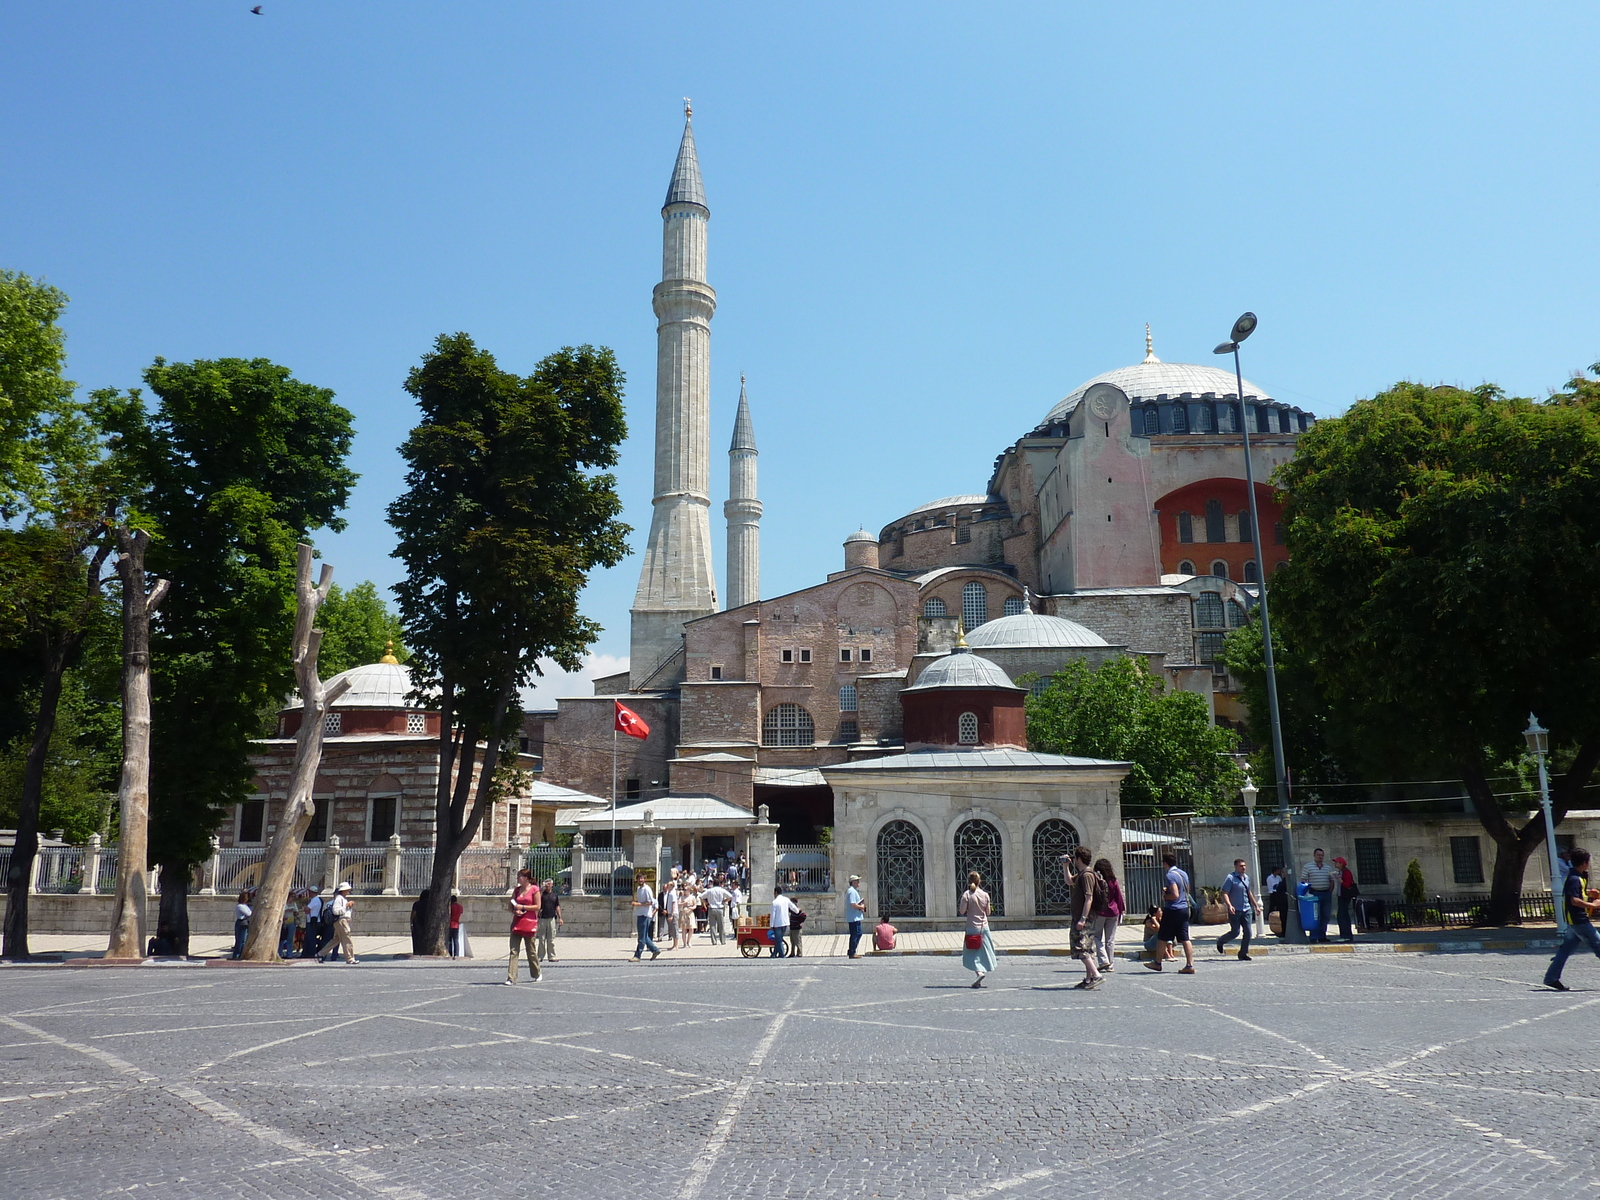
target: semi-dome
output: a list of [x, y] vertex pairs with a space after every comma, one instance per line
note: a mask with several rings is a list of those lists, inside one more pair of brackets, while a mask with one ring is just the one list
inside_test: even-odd
[[1110, 644], [1097, 633], [1075, 622], [1057, 617], [1032, 613], [1021, 613], [992, 620], [974, 629], [966, 638], [969, 645], [975, 648], [1068, 648], [1105, 647]]
[[[1235, 373], [1217, 367], [1146, 360], [1141, 363], [1108, 371], [1087, 381], [1054, 406], [1041, 424], [1048, 425], [1063, 419], [1073, 411], [1089, 388], [1100, 383], [1109, 383], [1119, 388], [1132, 400], [1152, 400], [1161, 395], [1172, 397], [1183, 395], [1201, 396], [1210, 393], [1220, 399], [1234, 397], [1238, 390]], [[1246, 399], [1263, 400], [1271, 399], [1264, 391], [1246, 379], [1244, 385]]]
[[933, 662], [922, 671], [915, 686], [904, 690], [908, 692], [923, 692], [938, 689], [996, 689], [1011, 692], [1020, 692], [1025, 690], [1014, 684], [1004, 670], [993, 661], [971, 653], [964, 646], [954, 652]]

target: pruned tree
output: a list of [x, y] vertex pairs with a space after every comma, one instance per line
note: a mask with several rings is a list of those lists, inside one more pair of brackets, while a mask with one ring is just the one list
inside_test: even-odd
[[303, 542], [297, 547], [296, 616], [290, 655], [302, 700], [302, 717], [297, 736], [295, 763], [287, 802], [270, 845], [255, 900], [243, 957], [248, 961], [267, 962], [277, 961], [282, 915], [306, 831], [314, 815], [313, 787], [321, 761], [327, 708], [349, 688], [349, 681], [343, 678], [326, 690], [319, 675], [318, 660], [323, 633], [313, 623], [332, 586], [333, 567], [323, 564], [317, 584], [310, 580], [314, 549]]
[[107, 959], [143, 958], [145, 950], [148, 897], [148, 843], [151, 728], [151, 681], [150, 638], [151, 620], [169, 590], [170, 581], [161, 579], [146, 591], [145, 556], [151, 537], [146, 531], [121, 527], [116, 530], [117, 566], [122, 595], [122, 642], [123, 754], [118, 796], [120, 827], [118, 870]]
[[400, 451], [408, 464], [407, 490], [388, 510], [408, 574], [396, 590], [411, 650], [415, 695], [441, 713], [434, 860], [422, 944], [443, 955], [451, 879], [489, 804], [510, 785], [515, 764], [501, 753], [518, 728], [518, 689], [532, 681], [545, 657], [572, 671], [601, 629], [578, 612], [578, 598], [592, 568], [617, 564], [627, 551], [614, 478], [595, 470], [613, 465], [626, 428], [621, 401], [623, 377], [610, 350], [586, 346], [552, 353], [525, 380], [503, 370], [465, 334], [441, 337], [404, 385], [421, 407], [422, 419]]

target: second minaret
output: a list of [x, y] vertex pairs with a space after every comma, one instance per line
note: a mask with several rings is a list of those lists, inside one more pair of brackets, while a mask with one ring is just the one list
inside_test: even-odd
[[759, 528], [762, 506], [757, 496], [757, 451], [745, 388], [745, 380], [741, 374], [741, 389], [733, 435], [729, 452], [730, 468], [729, 497], [724, 506], [727, 529], [727, 574], [726, 607], [732, 609], [756, 602], [759, 598]]

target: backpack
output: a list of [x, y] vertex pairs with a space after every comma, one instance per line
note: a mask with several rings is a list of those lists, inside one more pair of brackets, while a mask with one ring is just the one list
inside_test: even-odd
[[338, 922], [334, 912], [333, 897], [324, 899], [320, 915], [321, 924], [326, 928], [332, 929]]
[[1093, 872], [1093, 897], [1091, 905], [1091, 916], [1104, 916], [1108, 914], [1110, 906], [1109, 888], [1104, 878], [1097, 872]]

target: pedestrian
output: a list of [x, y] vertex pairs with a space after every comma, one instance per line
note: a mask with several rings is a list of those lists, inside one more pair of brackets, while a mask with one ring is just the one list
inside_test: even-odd
[[1359, 894], [1359, 888], [1345, 858], [1336, 856], [1333, 861], [1336, 869], [1337, 914], [1341, 940], [1345, 942], [1353, 942], [1351, 907], [1353, 902]]
[[310, 923], [309, 908], [315, 893], [310, 889], [301, 889], [296, 893], [300, 901], [297, 907], [295, 929], [290, 953], [297, 956], [303, 953]]
[[538, 946], [540, 957], [549, 962], [556, 962], [555, 939], [558, 924], [565, 924], [561, 914], [560, 900], [553, 879], [546, 878], [541, 885], [540, 908], [540, 921], [538, 931]]
[[[355, 956], [351, 931], [351, 920], [353, 913], [353, 904], [350, 897], [351, 885], [347, 880], [339, 883], [331, 903], [331, 911], [333, 919], [333, 937], [334, 949], [319, 955], [319, 960], [324, 962], [334, 953], [343, 953], [346, 965], [354, 965], [360, 961]], [[325, 913], [330, 905], [324, 904]]]
[[1161, 910], [1160, 906], [1153, 906], [1147, 912], [1143, 926], [1144, 938], [1143, 942], [1145, 951], [1151, 955], [1150, 961], [1157, 961], [1157, 956], [1160, 952], [1160, 924]]
[[451, 889], [448, 922], [447, 948], [452, 959], [464, 956], [464, 929], [463, 925], [464, 909], [458, 890]]
[[1270, 929], [1270, 918], [1273, 913], [1279, 914], [1280, 921], [1278, 935], [1281, 939], [1287, 937], [1288, 929], [1288, 872], [1286, 867], [1279, 866], [1273, 869], [1266, 879], [1267, 901], [1267, 911]]
[[676, 879], [677, 869], [673, 867], [673, 876], [662, 888], [659, 905], [666, 926], [665, 935], [671, 938], [671, 949], [679, 949], [679, 938], [677, 922], [677, 908], [679, 897], [679, 891]]
[[1245, 859], [1235, 859], [1232, 870], [1222, 883], [1222, 892], [1229, 909], [1230, 931], [1218, 940], [1216, 948], [1219, 954], [1225, 953], [1226, 945], [1236, 937], [1241, 938], [1238, 961], [1251, 961], [1249, 951], [1252, 935], [1253, 916], [1260, 904], [1260, 898], [1253, 893], [1253, 886], [1246, 869]]
[[771, 957], [787, 958], [786, 942], [792, 914], [799, 911], [797, 906], [784, 893], [782, 886], [775, 886], [769, 921], [769, 936], [771, 943]]
[[429, 952], [424, 943], [424, 936], [426, 916], [431, 890], [424, 887], [411, 907], [410, 914], [410, 926], [413, 956], [423, 956]]
[[879, 923], [874, 929], [874, 949], [881, 951], [890, 951], [896, 948], [897, 929], [890, 923], [888, 915], [881, 915]]
[[319, 892], [314, 892], [306, 907], [306, 932], [301, 953], [304, 958], [316, 958], [325, 941], [327, 932], [331, 932], [331, 925], [325, 925], [323, 918], [325, 906], [330, 902], [322, 898]]
[[990, 897], [981, 887], [982, 877], [978, 871], [970, 871], [968, 877], [968, 887], [961, 897], [957, 913], [966, 918], [963, 952], [963, 967], [976, 973], [976, 978], [971, 987], [975, 989], [983, 987], [986, 975], [995, 971], [996, 961], [989, 929]]
[[1588, 889], [1588, 869], [1591, 856], [1587, 850], [1575, 848], [1568, 853], [1566, 879], [1562, 886], [1567, 922], [1567, 931], [1544, 976], [1543, 985], [1557, 991], [1571, 990], [1560, 979], [1568, 958], [1585, 944], [1600, 958], [1600, 935], [1593, 923], [1593, 914], [1600, 909], [1600, 903]]
[[1316, 847], [1312, 862], [1306, 863], [1302, 871], [1300, 882], [1307, 884], [1315, 903], [1315, 920], [1311, 929], [1307, 931], [1310, 942], [1327, 942], [1326, 932], [1336, 892], [1336, 873], [1333, 865], [1324, 863], [1324, 850]]
[[291, 890], [287, 896], [281, 919], [278, 953], [280, 958], [291, 957], [295, 940], [296, 923], [298, 918], [297, 893]]
[[1070, 856], [1063, 856], [1064, 868], [1070, 888], [1071, 927], [1069, 936], [1073, 955], [1083, 963], [1086, 977], [1073, 987], [1082, 990], [1093, 990], [1101, 985], [1101, 977], [1098, 966], [1098, 931], [1096, 923], [1098, 916], [1103, 914], [1108, 898], [1104, 883], [1091, 866], [1092, 853], [1086, 845], [1079, 845]]
[[1107, 883], [1108, 903], [1105, 919], [1100, 928], [1100, 942], [1097, 948], [1099, 969], [1104, 973], [1113, 972], [1116, 935], [1123, 915], [1126, 909], [1126, 903], [1112, 863], [1106, 857], [1095, 860], [1094, 870]]
[[509, 938], [509, 955], [506, 985], [516, 985], [519, 955], [526, 953], [531, 982], [540, 982], [541, 976], [536, 946], [536, 937], [540, 919], [540, 890], [534, 883], [529, 868], [518, 869], [516, 885], [508, 903], [512, 916]]
[[1166, 871], [1155, 961], [1145, 963], [1146, 968], [1158, 972], [1163, 970], [1168, 948], [1181, 944], [1185, 954], [1185, 965], [1178, 973], [1194, 974], [1193, 946], [1190, 934], [1190, 910], [1191, 882], [1187, 873], [1178, 867], [1176, 857], [1170, 853], [1162, 856]]
[[730, 890], [731, 897], [730, 906], [730, 916], [736, 925], [745, 912], [746, 895], [739, 881], [735, 879]]
[[859, 875], [851, 875], [846, 895], [847, 922], [849, 933], [847, 958], [855, 959], [863, 933], [863, 925], [866, 914], [866, 907], [859, 886], [861, 881]]
[[710, 937], [714, 945], [726, 944], [728, 933], [727, 915], [732, 896], [720, 878], [703, 894], [706, 903]]
[[650, 949], [652, 961], [660, 957], [660, 952], [650, 935], [650, 927], [657, 909], [653, 892], [648, 881], [648, 876], [640, 875], [632, 906], [635, 919], [638, 937], [635, 951], [631, 959], [639, 962], [645, 949]]
[[250, 890], [246, 888], [241, 890], [237, 899], [234, 916], [234, 943], [230, 957], [235, 960], [241, 959], [244, 949], [252, 913]]
[[802, 943], [802, 936], [803, 926], [809, 915], [797, 906], [792, 914], [789, 930], [789, 952], [791, 957], [803, 956]]

